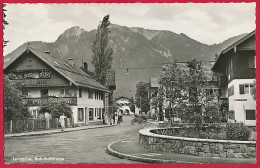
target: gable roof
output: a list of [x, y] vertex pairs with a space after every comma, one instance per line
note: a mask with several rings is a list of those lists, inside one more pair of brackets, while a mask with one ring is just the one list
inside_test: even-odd
[[98, 82], [90, 75], [85, 72], [79, 67], [75, 65], [71, 65], [65, 61], [56, 57], [50, 55], [36, 49], [29, 47], [27, 47], [19, 53], [18, 53], [5, 65], [4, 70], [6, 69], [16, 60], [24, 53], [29, 51], [31, 52], [37, 57], [51, 67], [60, 74], [75, 85], [76, 86], [78, 86], [90, 88], [100, 90], [107, 92], [110, 92], [107, 88]]
[[119, 97], [114, 99], [117, 100], [122, 99], [123, 98], [129, 100], [130, 100], [130, 98], [122, 96]]
[[225, 54], [236, 47], [237, 46], [250, 38], [255, 35], [255, 30], [253, 31], [240, 39], [235, 42], [231, 45], [227, 47], [223, 50], [221, 51], [217, 60], [215, 64], [213, 65], [212, 70], [216, 70], [216, 68], [220, 61], [223, 57], [224, 53]]

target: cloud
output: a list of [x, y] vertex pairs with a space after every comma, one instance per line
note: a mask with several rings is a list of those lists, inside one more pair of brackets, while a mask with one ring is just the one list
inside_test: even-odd
[[4, 31], [4, 38], [11, 41], [4, 49], [6, 54], [10, 52], [25, 42], [37, 40], [51, 42], [55, 41], [62, 32], [73, 26], [79, 26], [88, 31], [95, 29], [100, 21], [105, 15], [110, 14], [111, 23], [132, 27], [142, 27], [147, 29], [168, 30], [178, 33], [184, 33], [194, 39], [207, 44], [218, 43], [233, 36], [252, 31], [255, 27], [255, 3], [183, 3], [142, 4], [144, 3], [124, 4], [93, 4], [7, 4], [7, 21], [10, 23]]

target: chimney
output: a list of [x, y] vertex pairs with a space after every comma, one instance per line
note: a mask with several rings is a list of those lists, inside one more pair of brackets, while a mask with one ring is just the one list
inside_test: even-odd
[[68, 58], [68, 60], [69, 64], [73, 66], [74, 64], [73, 58]]
[[87, 71], [88, 70], [88, 66], [87, 62], [84, 62], [83, 65], [83, 69]]
[[47, 51], [43, 52], [47, 54], [50, 55], [50, 51], [49, 50]]

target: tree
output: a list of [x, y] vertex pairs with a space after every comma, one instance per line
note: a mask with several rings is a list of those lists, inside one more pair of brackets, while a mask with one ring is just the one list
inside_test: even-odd
[[196, 61], [197, 60], [193, 60], [184, 65], [178, 64], [174, 62], [167, 64], [163, 66], [159, 83], [160, 85], [157, 97], [152, 101], [154, 106], [158, 107], [162, 114], [162, 110], [163, 106], [166, 106], [165, 111], [168, 112], [165, 116], [170, 120], [172, 125], [174, 122], [174, 117], [180, 118], [184, 123], [190, 123], [192, 129], [194, 129], [199, 135], [204, 123], [209, 123], [216, 122], [220, 120], [222, 114], [219, 113], [219, 105], [215, 98], [218, 96], [218, 91], [211, 94], [205, 90], [207, 83], [207, 79], [204, 73], [201, 63]]
[[44, 113], [46, 112], [51, 114], [53, 118], [58, 118], [64, 113], [65, 116], [69, 118], [73, 117], [72, 116], [72, 111], [70, 107], [67, 103], [63, 102], [52, 102], [54, 103], [50, 103], [45, 105], [41, 107], [40, 108], [39, 113], [45, 114]]
[[175, 123], [174, 122], [174, 117], [177, 117], [180, 105], [179, 103], [179, 99], [181, 96], [183, 83], [182, 82], [182, 76], [183, 72], [182, 71], [174, 61], [170, 63], [163, 66], [161, 75], [159, 83], [160, 84], [159, 97], [158, 97], [161, 102], [159, 103], [163, 104], [163, 100], [164, 101], [168, 104], [166, 109], [165, 109], [167, 113], [165, 115], [166, 118], [171, 121], [171, 124]]
[[135, 105], [133, 97], [131, 97], [130, 100], [130, 104], [129, 105], [131, 112], [134, 112], [135, 114]]
[[138, 108], [141, 108], [141, 112], [143, 112], [147, 113], [150, 109], [150, 107], [148, 95], [148, 91], [149, 83], [141, 81], [142, 82], [139, 82], [136, 86], [136, 104]]
[[100, 82], [102, 85], [106, 85], [106, 78], [108, 70], [111, 69], [112, 63], [112, 58], [113, 60], [112, 53], [113, 55], [113, 50], [109, 45], [109, 36], [110, 32], [108, 27], [110, 23], [109, 20], [109, 15], [108, 15], [104, 17], [102, 21], [97, 28], [96, 37], [93, 43], [92, 44], [91, 49], [93, 53], [92, 58], [92, 64], [94, 65], [95, 71], [95, 76], [96, 80]]
[[[111, 70], [113, 57], [112, 58], [113, 52], [113, 48], [109, 46], [109, 36], [110, 32], [108, 27], [110, 23], [109, 19], [109, 15], [106, 15], [98, 26], [95, 39], [92, 44], [91, 49], [93, 54], [92, 57], [92, 63], [94, 67], [95, 71], [94, 76], [96, 80], [102, 84], [102, 85], [107, 86], [107, 75], [110, 68]], [[108, 104], [110, 108], [106, 113], [107, 113], [108, 117], [111, 117], [113, 112], [113, 92], [108, 94]], [[106, 101], [104, 98], [104, 105]]]
[[[192, 124], [193, 127], [195, 132], [196, 132], [199, 136], [201, 132], [204, 125], [204, 123], [211, 123], [216, 122], [218, 121], [220, 117], [219, 118], [218, 102], [214, 100], [217, 97], [218, 93], [216, 92], [209, 94], [206, 92], [205, 87], [207, 85], [207, 81], [203, 70], [199, 61], [198, 63], [195, 59], [187, 63], [188, 70], [185, 74], [185, 84], [183, 88], [182, 88], [184, 93], [186, 93], [185, 97], [181, 99], [186, 101], [184, 101], [180, 102], [181, 106], [182, 106], [183, 110], [181, 110], [183, 118], [182, 119], [187, 122], [191, 124]], [[183, 97], [182, 95], [181, 93], [181, 97]], [[187, 95], [188, 93], [188, 97], [187, 99]]]
[[21, 95], [21, 90], [18, 89], [16, 83], [12, 83], [9, 79], [8, 76], [4, 76], [4, 119], [5, 121], [24, 118], [29, 118], [30, 116], [28, 109], [28, 108], [23, 105], [23, 103]]
[[163, 105], [165, 92], [164, 93], [163, 87], [160, 86], [158, 89], [158, 93], [157, 96], [153, 97], [151, 103], [152, 101], [151, 106], [152, 104], [153, 108], [154, 106], [157, 112], [157, 108], [159, 109], [158, 116], [159, 114], [158, 118], [159, 116], [159, 121], [164, 121]]

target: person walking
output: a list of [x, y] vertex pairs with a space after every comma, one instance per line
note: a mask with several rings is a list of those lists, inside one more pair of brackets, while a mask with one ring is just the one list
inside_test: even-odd
[[65, 125], [65, 121], [66, 115], [65, 117], [64, 113], [60, 116], [59, 121], [60, 121], [62, 130], [60, 131], [64, 131]]
[[118, 120], [117, 124], [120, 124], [122, 121], [122, 114], [119, 114], [118, 116]]

